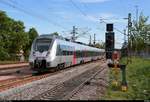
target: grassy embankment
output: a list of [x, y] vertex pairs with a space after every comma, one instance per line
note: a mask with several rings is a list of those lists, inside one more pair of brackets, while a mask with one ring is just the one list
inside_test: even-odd
[[[127, 65], [126, 72], [126, 77], [128, 85], [128, 91], [126, 92], [122, 92], [120, 87], [119, 86], [118, 90], [114, 90], [113, 86], [112, 85], [112, 84], [110, 84], [107, 90], [106, 95], [101, 99], [112, 100], [121, 100], [119, 99], [127, 100], [125, 99], [134, 100], [139, 100], [137, 99], [148, 100], [146, 99], [150, 100], [150, 60], [136, 57], [132, 57], [132, 63]], [[112, 79], [113, 79], [112, 72], [113, 71], [109, 70], [110, 76], [110, 81], [109, 79], [110, 83], [111, 83]], [[124, 59], [122, 59], [121, 63], [125, 63], [126, 61], [125, 57]], [[121, 74], [118, 75], [119, 77], [121, 83]]]

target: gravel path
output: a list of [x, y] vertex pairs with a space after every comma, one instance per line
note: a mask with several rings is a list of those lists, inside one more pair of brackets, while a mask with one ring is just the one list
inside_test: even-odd
[[37, 81], [32, 82], [16, 88], [10, 89], [6, 91], [0, 93], [0, 100], [29, 100], [38, 95], [43, 93], [48, 90], [49, 90], [59, 84], [80, 74], [96, 66], [100, 66], [100, 62], [98, 61], [99, 62], [95, 62], [81, 66], [77, 66], [66, 71], [64, 70], [60, 71], [60, 73], [51, 76]]

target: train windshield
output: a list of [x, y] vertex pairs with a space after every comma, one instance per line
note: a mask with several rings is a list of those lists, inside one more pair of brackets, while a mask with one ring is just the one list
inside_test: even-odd
[[37, 51], [41, 52], [48, 51], [49, 50], [52, 40], [50, 39], [38, 39], [35, 41], [34, 50]]

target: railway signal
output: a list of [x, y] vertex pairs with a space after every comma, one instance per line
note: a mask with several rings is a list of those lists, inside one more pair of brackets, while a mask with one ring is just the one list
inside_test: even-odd
[[114, 33], [113, 32], [111, 33], [106, 33], [106, 51], [113, 51], [114, 49]]
[[112, 56], [113, 62], [114, 63], [109, 63], [108, 65], [111, 69], [112, 67], [112, 71], [114, 79], [112, 82], [112, 85], [116, 87], [114, 88], [118, 88], [119, 82], [118, 84], [119, 80], [118, 82], [118, 76], [121, 69], [122, 79], [121, 86], [121, 90], [125, 92], [126, 90], [127, 92], [127, 88], [126, 73], [126, 65], [120, 64], [119, 65], [120, 55], [117, 51], [114, 51]]
[[106, 48], [105, 47], [106, 53], [106, 59], [112, 59], [112, 53], [114, 50], [114, 39], [115, 41], [114, 37], [113, 26], [113, 24], [107, 24], [106, 27], [106, 32], [105, 36]]
[[120, 65], [120, 69], [122, 70], [122, 80], [121, 87], [122, 91], [127, 91], [127, 87], [126, 74], [126, 65]]

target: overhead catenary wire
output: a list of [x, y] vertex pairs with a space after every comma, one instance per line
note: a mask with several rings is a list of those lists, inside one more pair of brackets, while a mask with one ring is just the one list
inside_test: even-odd
[[[69, 1], [82, 13], [80, 14], [82, 14], [87, 17], [89, 17], [86, 13], [81, 10], [72, 0]], [[114, 27], [115, 30], [122, 34], [125, 34], [123, 32], [118, 29]], [[108, 23], [101, 19], [99, 20], [104, 21], [102, 22], [106, 24]], [[97, 16], [96, 18], [98, 18], [99, 19]], [[94, 16], [91, 17], [94, 17], [95, 18]], [[117, 19], [117, 18], [116, 17], [116, 19]]]
[[[69, 1], [79, 10], [81, 14], [88, 18], [90, 17], [84, 12], [71, 0]], [[125, 35], [124, 32], [123, 32], [115, 27], [114, 28], [115, 30], [120, 33], [124, 35]], [[100, 19], [103, 23], [108, 24], [108, 23], [101, 19]], [[117, 20], [120, 19], [125, 19], [123, 18], [112, 18]], [[92, 17], [93, 17], [99, 20], [99, 17], [89, 16]], [[86, 6], [84, 5], [84, 7], [88, 7]], [[112, 19], [111, 18], [111, 20], [112, 20]]]
[[[78, 9], [81, 14], [86, 17], [89, 18], [89, 17], [85, 12], [80, 9], [80, 6], [79, 8], [73, 0], [69, 0], [76, 9]], [[81, 36], [79, 37], [84, 37], [85, 39], [89, 39], [91, 37], [87, 38], [86, 36], [83, 35], [85, 34], [81, 34], [77, 36], [77, 37]], [[86, 31], [85, 33], [87, 33]], [[88, 33], [88, 35], [89, 35], [89, 34]]]
[[[118, 29], [114, 27], [114, 29], [124, 35], [124, 32], [123, 32]], [[109, 24], [103, 20], [103, 19], [99, 19], [103, 22], [101, 23]]]
[[40, 20], [47, 21], [51, 24], [55, 26], [57, 26], [63, 29], [67, 29], [66, 28], [59, 24], [51, 20], [44, 16], [41, 16], [41, 15], [34, 12], [26, 11], [28, 10], [21, 8], [23, 7], [19, 7], [13, 4], [16, 3], [11, 0], [10, 2], [2, 0], [0, 2], [0, 3], [4, 4], [13, 8], [26, 14], [35, 18], [42, 19]]
[[[86, 16], [88, 18], [90, 17], [84, 12], [71, 0], [69, 1], [80, 11], [82, 15]], [[121, 31], [115, 27], [114, 28], [115, 30], [120, 33], [124, 35], [125, 35], [124, 32]], [[108, 24], [108, 23], [101, 19], [100, 19], [103, 23]], [[125, 19], [123, 18], [112, 18], [117, 20], [120, 19]], [[90, 16], [96, 18], [99, 20], [99, 17]], [[84, 7], [87, 7], [85, 4]], [[111, 20], [112, 20], [112, 19], [111, 18]]]
[[87, 14], [80, 9], [76, 4], [76, 2], [75, 4], [73, 0], [69, 0], [73, 5], [75, 7], [79, 10], [82, 15], [87, 16]]

